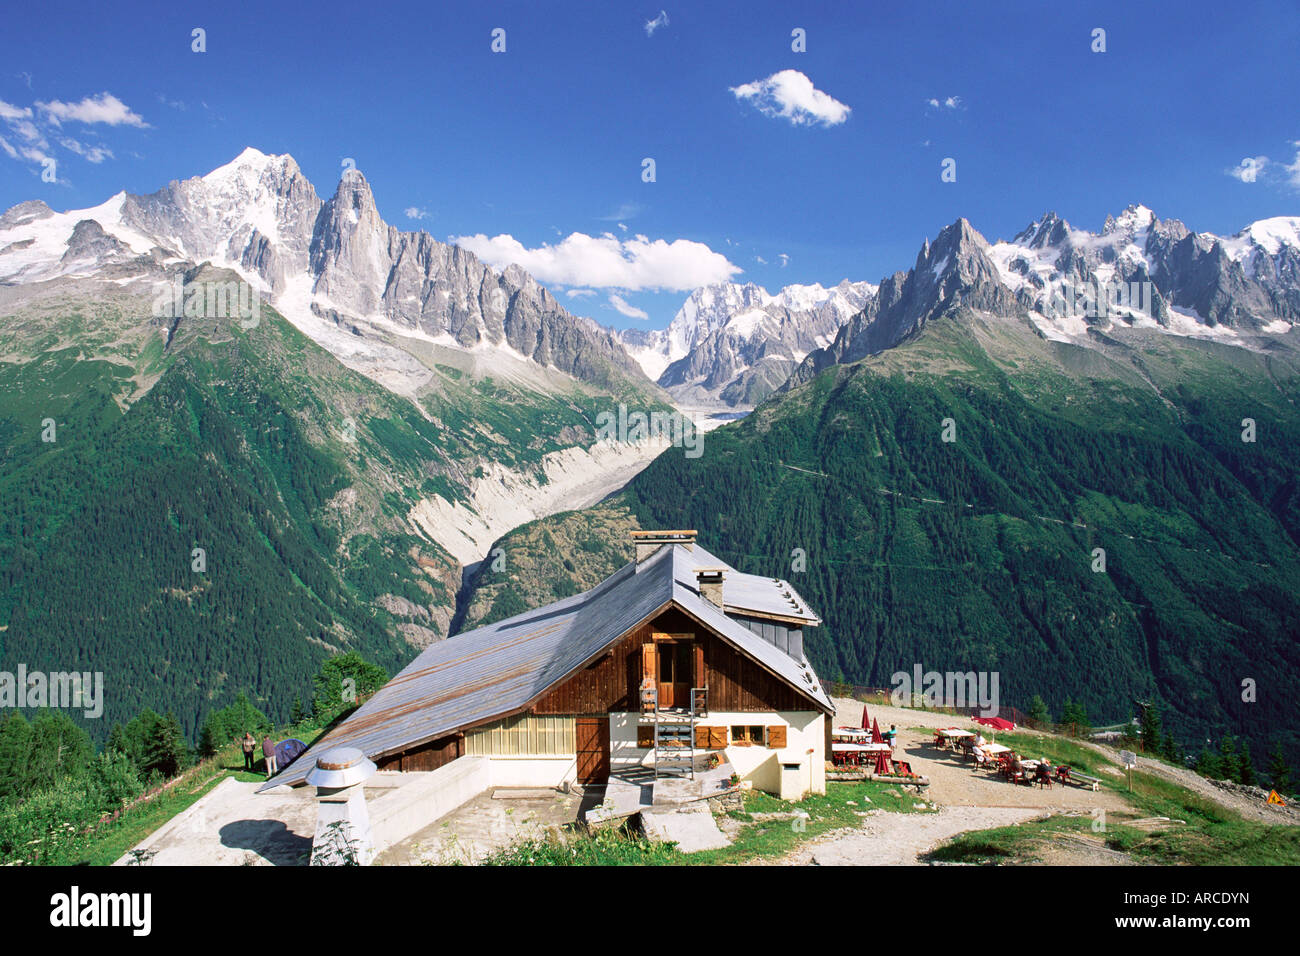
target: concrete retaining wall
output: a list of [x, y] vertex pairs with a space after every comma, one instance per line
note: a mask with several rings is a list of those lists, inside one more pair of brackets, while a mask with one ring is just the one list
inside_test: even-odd
[[[402, 841], [454, 810], [493, 785], [491, 759], [481, 756], [463, 756], [434, 771], [404, 774], [402, 783], [368, 804], [376, 850], [380, 851]], [[368, 801], [372, 791], [368, 785]]]

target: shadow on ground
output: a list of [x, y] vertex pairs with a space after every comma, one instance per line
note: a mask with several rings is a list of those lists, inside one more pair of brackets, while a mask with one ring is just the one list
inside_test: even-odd
[[243, 849], [255, 854], [276, 866], [299, 866], [308, 865], [313, 841], [290, 830], [283, 821], [264, 819], [233, 821], [222, 826], [219, 832], [221, 844], [230, 849]]

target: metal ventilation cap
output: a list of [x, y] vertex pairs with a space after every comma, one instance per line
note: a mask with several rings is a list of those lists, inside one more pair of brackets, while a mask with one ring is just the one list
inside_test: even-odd
[[339, 747], [326, 752], [317, 758], [315, 766], [307, 775], [306, 782], [313, 787], [338, 788], [354, 785], [370, 778], [377, 770], [376, 766], [360, 749], [353, 747]]

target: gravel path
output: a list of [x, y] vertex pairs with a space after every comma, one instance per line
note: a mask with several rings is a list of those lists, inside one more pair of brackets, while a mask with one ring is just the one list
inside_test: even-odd
[[921, 865], [920, 856], [960, 833], [1011, 825], [1046, 816], [1044, 811], [1027, 808], [983, 807], [945, 807], [934, 813], [878, 813], [864, 817], [861, 829], [838, 830], [818, 837], [777, 861], [778, 865]]

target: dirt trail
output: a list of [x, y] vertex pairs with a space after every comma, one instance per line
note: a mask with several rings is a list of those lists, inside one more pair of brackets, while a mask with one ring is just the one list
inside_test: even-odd
[[920, 856], [960, 833], [1011, 825], [1046, 816], [1045, 812], [1029, 808], [983, 807], [944, 807], [934, 813], [897, 813], [881, 812], [864, 817], [861, 828], [838, 830], [818, 837], [777, 861], [778, 865], [921, 865]]
[[[1209, 780], [1189, 769], [1174, 766], [1138, 755], [1136, 769], [1176, 784], [1223, 807], [1236, 812], [1248, 820], [1278, 825], [1300, 825], [1300, 808], [1289, 804], [1285, 807], [1271, 806], [1262, 800], [1217, 786]], [[1118, 761], [1118, 751], [1104, 745], [1080, 741], [1086, 746], [1113, 760]]]

